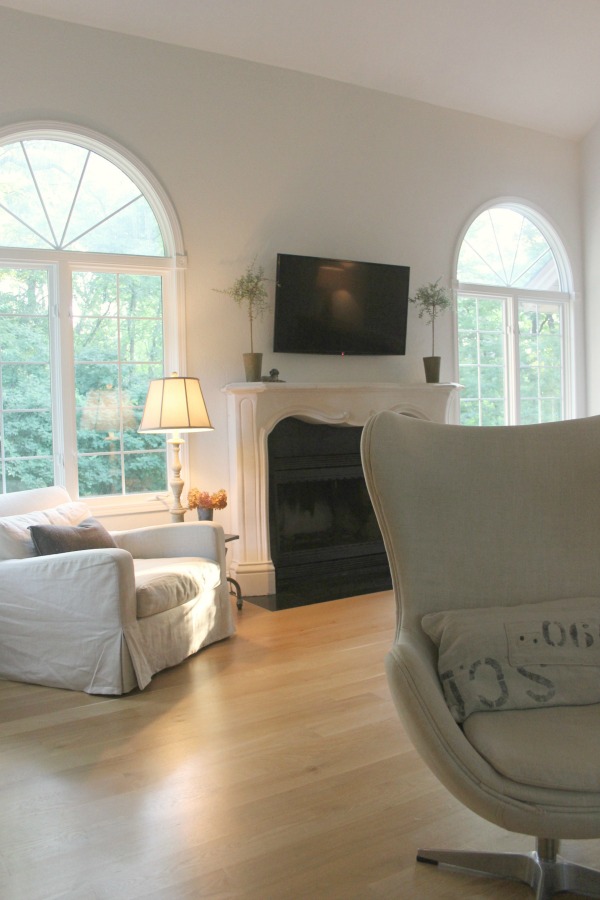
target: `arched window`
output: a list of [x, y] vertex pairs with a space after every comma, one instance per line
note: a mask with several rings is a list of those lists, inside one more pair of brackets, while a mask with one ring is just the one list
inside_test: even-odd
[[8, 492], [61, 483], [76, 497], [114, 497], [166, 490], [166, 449], [164, 437], [137, 433], [149, 381], [179, 364], [176, 325], [180, 238], [176, 218], [167, 198], [143, 167], [115, 145], [95, 134], [43, 123], [0, 132], [0, 491]]
[[551, 226], [532, 210], [515, 203], [496, 204], [477, 215], [467, 229], [460, 245], [457, 263], [457, 305], [459, 380], [463, 386], [460, 404], [462, 425], [528, 424], [563, 419], [569, 415], [571, 395], [569, 374], [570, 272], [565, 252]]

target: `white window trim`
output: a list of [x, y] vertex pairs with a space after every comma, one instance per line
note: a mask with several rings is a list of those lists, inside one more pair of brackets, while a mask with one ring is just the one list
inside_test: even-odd
[[[47, 120], [39, 120], [0, 127], [0, 144], [39, 139], [43, 140], [72, 141], [106, 158], [127, 174], [148, 201], [158, 222], [165, 249], [165, 257], [160, 257], [17, 248], [0, 248], [1, 265], [10, 266], [32, 266], [48, 269], [51, 308], [50, 323], [52, 338], [56, 341], [58, 329], [67, 330], [68, 320], [57, 307], [59, 295], [69, 299], [70, 317], [71, 277], [72, 271], [119, 271], [129, 273], [145, 272], [163, 277], [163, 326], [165, 353], [165, 372], [186, 373], [185, 316], [185, 273], [187, 262], [180, 224], [175, 209], [166, 192], [149, 169], [127, 149], [99, 132], [70, 123]], [[74, 396], [74, 360], [64, 360], [65, 347], [72, 346], [68, 340], [61, 343], [64, 365], [52, 364], [52, 397], [55, 433], [65, 452], [76, 453], [74, 410], [69, 422], [64, 415], [65, 404], [72, 406], [70, 397]], [[167, 493], [157, 496], [143, 494], [89, 498], [83, 498], [96, 515], [111, 516], [164, 511]], [[60, 451], [55, 457], [55, 483], [62, 485], [74, 495], [77, 486], [67, 483], [64, 457]], [[189, 461], [185, 453], [182, 463], [182, 477], [185, 482], [189, 482]]]

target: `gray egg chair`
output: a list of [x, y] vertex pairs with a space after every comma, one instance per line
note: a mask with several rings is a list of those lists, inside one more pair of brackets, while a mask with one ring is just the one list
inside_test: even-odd
[[535, 837], [535, 850], [524, 854], [418, 849], [417, 860], [522, 881], [533, 887], [539, 900], [566, 890], [600, 898], [600, 872], [565, 861], [558, 853], [560, 840], [600, 838], [600, 417], [528, 426], [477, 428], [438, 424], [384, 411], [367, 421], [362, 438], [363, 470], [388, 554], [397, 606], [397, 632], [386, 662], [389, 686], [404, 727], [426, 763], [449, 791], [472, 811], [500, 827]]

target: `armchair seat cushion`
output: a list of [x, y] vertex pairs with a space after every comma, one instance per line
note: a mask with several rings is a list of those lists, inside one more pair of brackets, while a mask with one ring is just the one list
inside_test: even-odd
[[600, 767], [598, 763], [598, 736], [600, 732], [600, 703], [583, 706], [557, 707], [527, 710], [514, 710], [472, 713], [462, 726], [466, 737], [479, 753], [503, 776], [521, 784], [557, 790], [600, 793]]
[[218, 588], [221, 575], [219, 566], [216, 561], [200, 558], [184, 558], [142, 559], [134, 559], [136, 590], [136, 613], [138, 619], [154, 615], [187, 603], [205, 590]]

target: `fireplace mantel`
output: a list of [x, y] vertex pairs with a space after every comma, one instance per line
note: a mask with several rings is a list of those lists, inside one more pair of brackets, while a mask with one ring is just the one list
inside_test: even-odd
[[231, 526], [240, 539], [231, 545], [232, 560], [230, 566], [232, 576], [239, 582], [246, 596], [259, 596], [275, 593], [275, 571], [269, 548], [268, 494], [268, 436], [277, 423], [283, 419], [292, 416], [308, 422], [335, 425], [363, 426], [373, 413], [389, 410], [437, 422], [455, 421], [458, 384], [324, 383], [253, 382], [228, 384], [223, 390], [227, 397], [230, 455], [230, 489]]

